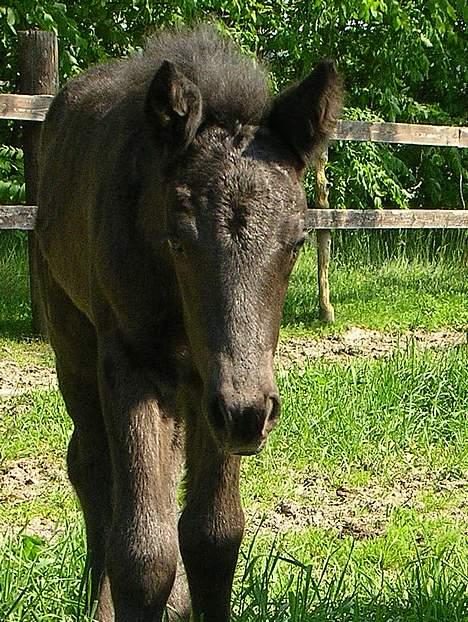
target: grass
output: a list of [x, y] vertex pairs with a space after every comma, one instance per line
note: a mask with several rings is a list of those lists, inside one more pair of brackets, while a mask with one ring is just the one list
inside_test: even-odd
[[261, 564], [247, 571], [247, 580], [243, 583], [245, 600], [241, 606], [238, 620], [259, 620], [323, 622], [333, 621], [352, 622], [356, 621], [381, 622], [437, 620], [463, 621], [467, 620], [466, 565], [454, 581], [452, 569], [459, 561], [454, 555], [451, 563], [433, 555], [425, 555], [406, 567], [398, 576], [390, 576], [381, 568], [379, 581], [373, 581], [353, 561], [353, 550], [351, 545], [346, 552], [346, 562], [338, 572], [334, 566], [334, 556], [341, 550], [335, 546], [330, 548], [318, 573], [312, 564], [302, 563], [272, 551]]
[[[242, 492], [248, 515], [248, 531], [239, 568], [234, 600], [235, 620], [294, 621], [417, 621], [468, 620], [468, 548], [463, 484], [468, 472], [468, 348], [464, 346], [441, 353], [398, 353], [386, 360], [359, 360], [351, 364], [321, 363], [281, 371], [279, 382], [285, 405], [281, 424], [260, 456], [244, 461]], [[63, 467], [63, 456], [71, 428], [57, 391], [35, 391], [9, 400], [1, 421], [0, 444], [3, 468], [20, 460], [32, 465], [40, 472], [38, 489], [25, 499], [10, 498], [0, 512], [0, 523], [13, 527], [1, 544], [0, 619], [11, 621], [73, 620], [78, 607], [80, 570], [83, 563], [84, 548], [77, 507], [66, 482], [54, 474]], [[351, 505], [344, 509], [357, 526], [378, 511], [384, 527], [372, 533], [348, 532], [338, 527], [342, 517], [332, 515], [337, 524], [295, 524], [294, 518], [286, 531], [275, 527], [279, 501], [293, 503], [302, 512], [313, 517], [336, 506], [323, 493], [345, 488], [357, 494], [374, 488], [384, 494], [394, 493], [396, 480], [410, 493], [406, 501], [375, 510]], [[35, 517], [46, 519], [58, 530], [55, 536], [45, 539], [22, 527]], [[306, 488], [309, 481], [320, 481], [319, 487]]]
[[[397, 353], [388, 360], [364, 360], [348, 365], [333, 363], [318, 363], [301, 368], [295, 367], [280, 374], [279, 385], [284, 405], [280, 434], [273, 434], [261, 457], [247, 461], [250, 477], [249, 488], [257, 498], [264, 498], [267, 503], [271, 502], [270, 495], [289, 494], [303, 473], [326, 471], [327, 477], [341, 484], [369, 478], [391, 481], [406, 463], [410, 469], [416, 456], [419, 467], [447, 472], [468, 470], [468, 348], [464, 346], [442, 355], [431, 353]], [[294, 476], [290, 477], [292, 463]], [[257, 473], [259, 465], [265, 466]]]
[[[242, 494], [248, 522], [233, 594], [233, 622], [468, 622], [468, 543], [466, 497], [468, 469], [468, 345], [437, 352], [419, 352], [411, 345], [383, 360], [354, 359], [347, 363], [319, 361], [278, 369], [278, 380], [284, 404], [281, 421], [261, 455], [243, 461]], [[80, 577], [84, 562], [83, 528], [76, 502], [65, 477], [64, 457], [71, 427], [57, 390], [33, 390], [0, 402], [0, 476], [3, 482], [0, 518], [0, 599], [0, 620], [7, 622], [85, 621]], [[285, 310], [283, 337], [339, 332], [352, 325], [400, 332], [409, 329], [465, 329], [468, 319], [467, 270], [462, 253], [455, 260], [446, 253], [386, 252], [384, 247], [352, 237], [346, 260], [339, 237], [331, 275], [332, 293], [338, 321], [332, 328], [319, 326], [316, 320], [315, 252], [307, 246], [294, 273]], [[52, 363], [49, 347], [31, 337], [25, 245], [21, 235], [0, 235], [0, 356], [21, 365]]]
[[29, 281], [26, 237], [21, 232], [0, 231], [0, 333], [3, 338], [19, 337], [31, 334], [31, 312], [29, 300]]
[[[386, 256], [380, 245], [369, 240], [366, 233], [355, 234], [347, 233], [351, 241], [349, 254], [344, 253], [342, 240], [337, 236], [337, 249], [332, 261], [330, 275], [331, 297], [336, 313], [337, 322], [331, 327], [322, 325], [317, 318], [316, 252], [312, 244], [306, 245], [291, 278], [283, 319], [283, 331], [284, 335], [336, 333], [350, 326], [363, 326], [367, 328], [399, 332], [417, 328], [431, 330], [450, 328], [465, 329], [468, 325], [468, 284], [466, 259], [460, 250], [464, 248], [459, 240], [452, 253], [442, 249], [420, 254], [413, 252], [407, 255], [402, 245], [399, 252]], [[24, 338], [31, 336], [30, 306], [28, 296], [28, 271], [25, 238], [17, 232], [0, 232], [0, 344], [7, 344], [11, 351], [21, 352]]]
[[[279, 622], [421, 622], [426, 621], [465, 622], [468, 614], [466, 583], [468, 578], [466, 561], [453, 551], [446, 555], [436, 554], [428, 550], [419, 550], [412, 562], [403, 566], [398, 574], [386, 572], [382, 559], [375, 563], [377, 581], [367, 574], [365, 566], [355, 559], [355, 549], [352, 543], [331, 542], [319, 564], [310, 560], [301, 562], [285, 553], [276, 542], [262, 555], [256, 556], [254, 541], [241, 560], [239, 576], [234, 593], [233, 620], [237, 622], [253, 622], [259, 620]], [[2, 567], [9, 580], [3, 584], [4, 602], [12, 603], [0, 610], [4, 620], [86, 620], [85, 616], [79, 615], [82, 605], [79, 583], [76, 578], [82, 570], [84, 562], [80, 531], [69, 529], [57, 544], [47, 544], [39, 539], [23, 536], [19, 547], [14, 542], [9, 550], [16, 550], [16, 556], [3, 555]]]
[[336, 322], [332, 327], [321, 325], [317, 319], [316, 253], [312, 245], [307, 245], [292, 276], [283, 317], [283, 325], [287, 334], [306, 334], [312, 332], [324, 333], [341, 331], [350, 326], [362, 326], [373, 329], [398, 332], [414, 329], [436, 330], [448, 327], [463, 329], [468, 325], [468, 291], [467, 268], [463, 263], [448, 259], [408, 257], [403, 254], [392, 257], [387, 261], [366, 261], [365, 255], [359, 254], [344, 259], [343, 255], [338, 255], [331, 265], [330, 274], [331, 301], [335, 309]]

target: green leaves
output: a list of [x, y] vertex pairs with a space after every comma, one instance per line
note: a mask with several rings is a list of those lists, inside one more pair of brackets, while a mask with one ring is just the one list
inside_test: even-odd
[[23, 167], [23, 153], [21, 149], [6, 145], [0, 145], [0, 204], [14, 204], [23, 202], [25, 198], [24, 174]]
[[[336, 3], [319, 0], [232, 0], [228, 3], [217, 0], [162, 0], [156, 3], [145, 0], [89, 0], [85, 3], [68, 3], [51, 0], [23, 0], [19, 3], [9, 0], [0, 9], [0, 56], [3, 60], [0, 88], [3, 92], [15, 92], [17, 83], [17, 30], [31, 28], [53, 30], [59, 35], [61, 82], [105, 58], [126, 55], [143, 45], [145, 37], [157, 28], [203, 20], [218, 20], [220, 29], [235, 39], [247, 53], [258, 56], [270, 67], [272, 87], [277, 90], [305, 75], [319, 58], [335, 58], [346, 80], [347, 106], [345, 113], [350, 118], [377, 118], [387, 121], [438, 123], [457, 125], [466, 123], [465, 88], [467, 82], [465, 30], [468, 11], [463, 0], [346, 0]], [[419, 161], [413, 149], [348, 144], [333, 148], [331, 173], [333, 206], [363, 207], [390, 206], [460, 207], [460, 193], [453, 188], [453, 177], [459, 173], [447, 149], [439, 149], [437, 162], [419, 149]], [[12, 130], [3, 123], [0, 127], [0, 143], [11, 143]], [[10, 173], [0, 170], [0, 179], [10, 181]], [[421, 179], [423, 168], [425, 179], [437, 178], [437, 186]], [[11, 192], [19, 192], [14, 183]], [[417, 184], [418, 192], [410, 190]]]
[[16, 22], [16, 16], [14, 10], [10, 7], [9, 6], [6, 10], [6, 20], [8, 25], [14, 34], [16, 34], [16, 30], [15, 30], [14, 26]]
[[46, 542], [41, 538], [37, 536], [33, 535], [22, 535], [22, 552], [24, 560], [32, 561], [36, 560], [40, 554]]

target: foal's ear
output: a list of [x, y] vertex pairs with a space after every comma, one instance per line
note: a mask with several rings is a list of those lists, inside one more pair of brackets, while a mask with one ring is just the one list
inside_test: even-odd
[[334, 128], [342, 107], [343, 92], [342, 81], [332, 61], [324, 60], [319, 63], [308, 77], [298, 84], [286, 90], [275, 99], [269, 118], [269, 126], [292, 147], [299, 158], [299, 168], [303, 169], [309, 161], [313, 159], [325, 145]]
[[164, 142], [176, 151], [184, 150], [192, 141], [201, 123], [202, 111], [202, 98], [198, 87], [185, 76], [172, 62], [165, 60], [154, 76], [147, 93], [145, 105], [145, 113], [153, 127], [156, 140]]

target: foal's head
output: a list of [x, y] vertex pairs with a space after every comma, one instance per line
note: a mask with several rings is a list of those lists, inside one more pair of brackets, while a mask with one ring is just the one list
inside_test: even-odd
[[331, 62], [323, 62], [302, 82], [272, 101], [260, 123], [250, 124], [233, 119], [220, 121], [206, 112], [200, 89], [171, 63], [166, 60], [157, 73], [147, 95], [146, 112], [158, 138], [172, 158], [168, 169], [167, 234], [183, 304], [185, 326], [193, 359], [203, 385], [203, 406], [212, 434], [224, 450], [239, 454], [252, 454], [260, 450], [279, 417], [280, 402], [273, 372], [273, 362], [288, 279], [306, 235], [305, 228], [306, 197], [300, 180], [306, 165], [328, 138], [340, 108], [340, 81]]

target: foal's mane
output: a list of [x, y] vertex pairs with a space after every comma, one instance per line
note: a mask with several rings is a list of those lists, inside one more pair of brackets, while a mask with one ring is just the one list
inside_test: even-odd
[[213, 117], [221, 122], [259, 125], [269, 107], [271, 99], [268, 87], [266, 71], [253, 59], [246, 57], [235, 44], [226, 38], [212, 25], [198, 25], [193, 29], [179, 28], [169, 31], [162, 31], [149, 38], [142, 54], [133, 58], [130, 62], [139, 74], [142, 70], [149, 80], [164, 60], [172, 61], [200, 90], [202, 96], [205, 116]]

